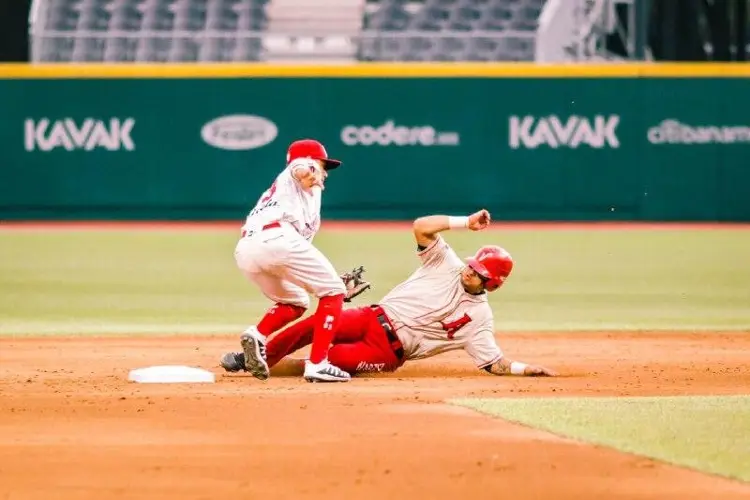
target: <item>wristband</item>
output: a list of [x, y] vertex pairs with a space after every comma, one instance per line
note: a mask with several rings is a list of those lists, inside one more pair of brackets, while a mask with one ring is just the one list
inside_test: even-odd
[[520, 362], [512, 361], [510, 367], [510, 373], [513, 375], [524, 375], [525, 371], [525, 369], [528, 365], [524, 363]]
[[448, 216], [448, 222], [449, 228], [453, 229], [460, 228], [467, 228], [469, 221], [469, 217], [465, 216]]

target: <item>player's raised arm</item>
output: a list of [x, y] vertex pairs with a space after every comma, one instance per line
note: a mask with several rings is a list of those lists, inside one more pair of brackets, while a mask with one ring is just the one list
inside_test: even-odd
[[556, 371], [537, 365], [527, 364], [522, 362], [510, 360], [510, 359], [504, 357], [483, 369], [494, 375], [509, 375], [532, 376], [548, 376], [553, 377], [558, 375]]
[[431, 215], [418, 218], [414, 221], [413, 228], [416, 241], [419, 247], [423, 248], [427, 248], [437, 239], [438, 233], [450, 229], [463, 228], [467, 228], [473, 231], [483, 230], [490, 225], [490, 215], [487, 210], [483, 209], [469, 216], [461, 216]]

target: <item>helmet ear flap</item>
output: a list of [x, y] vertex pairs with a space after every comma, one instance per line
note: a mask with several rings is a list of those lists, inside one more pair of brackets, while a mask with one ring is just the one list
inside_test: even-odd
[[501, 286], [502, 282], [498, 282], [497, 280], [491, 279], [484, 283], [484, 289], [490, 292], [494, 291]]

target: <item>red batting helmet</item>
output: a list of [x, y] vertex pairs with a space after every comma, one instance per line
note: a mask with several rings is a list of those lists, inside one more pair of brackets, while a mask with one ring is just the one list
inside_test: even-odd
[[492, 245], [482, 247], [476, 252], [475, 256], [467, 259], [468, 265], [478, 274], [483, 278], [485, 289], [488, 291], [493, 291], [502, 286], [506, 279], [511, 273], [513, 266], [513, 260], [509, 253], [501, 247]]
[[341, 165], [341, 161], [329, 158], [323, 145], [318, 141], [311, 139], [302, 139], [294, 142], [289, 146], [287, 154], [287, 164], [296, 159], [301, 158], [309, 158], [324, 161], [324, 166], [325, 170], [331, 170], [336, 168]]

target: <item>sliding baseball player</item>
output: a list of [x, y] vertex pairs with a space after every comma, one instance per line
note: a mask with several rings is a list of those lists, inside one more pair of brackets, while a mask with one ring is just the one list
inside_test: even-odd
[[[351, 374], [395, 371], [407, 361], [423, 359], [454, 350], [464, 350], [478, 368], [497, 375], [555, 376], [556, 372], [547, 368], [510, 359], [501, 351], [494, 338], [494, 324], [492, 311], [488, 302], [488, 295], [502, 286], [512, 271], [513, 261], [508, 252], [497, 246], [489, 245], [481, 247], [474, 256], [463, 261], [439, 234], [445, 230], [466, 228], [473, 231], [483, 230], [490, 225], [490, 214], [484, 209], [467, 217], [429, 216], [418, 218], [413, 225], [420, 265], [408, 279], [394, 288], [376, 305], [348, 309], [343, 312], [328, 356], [332, 363]], [[285, 357], [315, 340], [315, 317], [309, 317], [283, 330], [267, 344], [268, 365], [273, 366]], [[228, 372], [247, 370], [243, 353], [226, 353], [220, 363]], [[288, 363], [300, 364], [306, 361], [287, 358]], [[360, 286], [363, 282], [358, 278], [352, 286]]]

